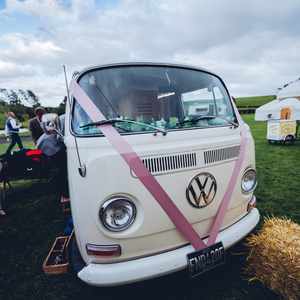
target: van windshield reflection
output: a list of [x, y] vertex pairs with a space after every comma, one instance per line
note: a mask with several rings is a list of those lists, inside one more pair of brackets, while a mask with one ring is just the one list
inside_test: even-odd
[[[107, 120], [122, 120], [111, 122], [120, 133], [132, 133], [178, 130], [184, 130], [188, 128], [201, 128], [232, 125], [235, 120], [235, 116], [227, 93], [222, 83], [217, 77], [205, 72], [177, 67], [161, 66], [124, 66], [92, 70], [80, 77], [79, 84], [100, 110]], [[79, 135], [93, 135], [102, 134], [98, 126], [83, 126], [92, 122], [75, 98], [73, 109], [72, 122], [72, 130]]]

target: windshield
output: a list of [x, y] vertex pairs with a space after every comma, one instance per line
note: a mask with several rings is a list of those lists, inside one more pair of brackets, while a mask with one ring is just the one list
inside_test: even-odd
[[[80, 78], [79, 84], [104, 115], [108, 119], [119, 119], [124, 121], [114, 123], [115, 128], [121, 133], [128, 134], [132, 133], [153, 132], [153, 127], [162, 128], [168, 131], [175, 130], [183, 130], [191, 128], [206, 128], [220, 126], [228, 126], [236, 119], [227, 93], [221, 81], [216, 77], [205, 72], [177, 67], [161, 66], [122, 66], [89, 71]], [[97, 126], [83, 126], [92, 122], [80, 105], [74, 99], [72, 125], [73, 132], [79, 135], [87, 135], [102, 134]], [[138, 122], [126, 122], [126, 120]]]

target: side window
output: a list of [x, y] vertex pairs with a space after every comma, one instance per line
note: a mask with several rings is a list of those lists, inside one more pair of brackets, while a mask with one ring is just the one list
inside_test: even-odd
[[233, 113], [231, 107], [232, 106], [229, 106], [227, 98], [226, 99], [223, 93], [218, 86], [213, 87], [213, 91], [216, 103], [217, 115], [231, 119], [233, 118]]
[[91, 127], [81, 128], [81, 126], [86, 124], [92, 122], [88, 115], [86, 113], [74, 98], [74, 102], [72, 118], [72, 124], [71, 122], [73, 132], [80, 135], [101, 134], [100, 130], [96, 127]]

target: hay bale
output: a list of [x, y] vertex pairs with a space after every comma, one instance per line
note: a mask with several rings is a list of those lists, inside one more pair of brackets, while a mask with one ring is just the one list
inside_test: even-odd
[[293, 300], [300, 299], [300, 226], [288, 219], [273, 218], [266, 218], [263, 227], [257, 234], [250, 236], [247, 240], [247, 244], [250, 248], [250, 252], [247, 258], [247, 262], [246, 273], [251, 276], [250, 281], [257, 280], [261, 282], [266, 286], [282, 296], [286, 299]]

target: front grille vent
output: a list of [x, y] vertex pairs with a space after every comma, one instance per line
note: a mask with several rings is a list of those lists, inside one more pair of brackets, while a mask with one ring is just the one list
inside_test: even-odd
[[204, 160], [205, 164], [210, 164], [212, 163], [221, 161], [231, 159], [238, 157], [240, 149], [240, 146], [231, 146], [233, 147], [221, 148], [223, 149], [209, 150], [204, 152]]
[[158, 174], [185, 169], [189, 169], [193, 168], [197, 166], [197, 158], [196, 153], [185, 153], [181, 154], [176, 154], [172, 155], [155, 157], [143, 158], [142, 160], [144, 164], [147, 168], [151, 174]]

